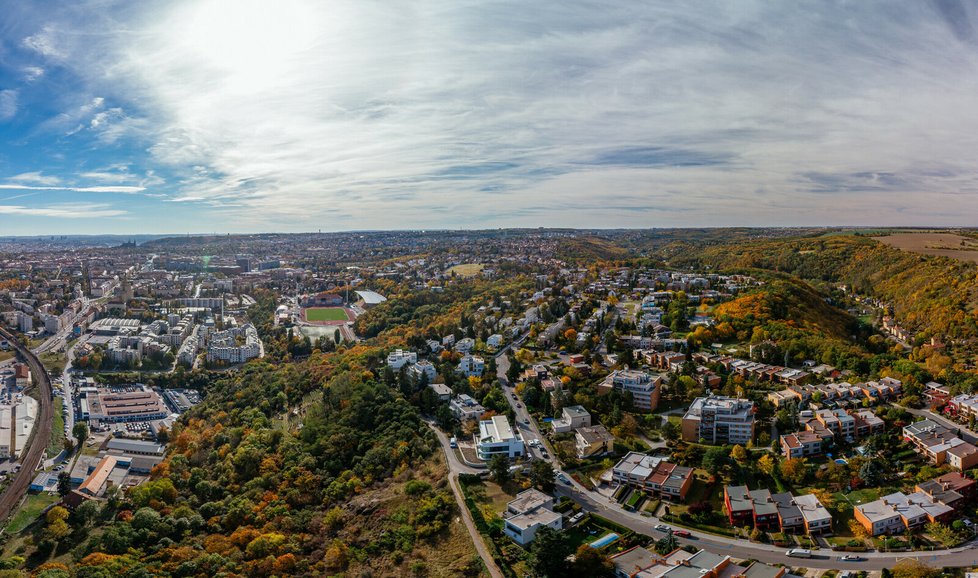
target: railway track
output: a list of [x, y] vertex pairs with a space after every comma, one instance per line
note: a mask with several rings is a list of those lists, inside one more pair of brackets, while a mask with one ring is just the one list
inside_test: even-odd
[[33, 433], [29, 440], [29, 446], [19, 460], [21, 467], [0, 497], [0, 521], [6, 521], [16, 508], [27, 491], [35, 472], [43, 459], [52, 433], [53, 423], [53, 411], [52, 388], [50, 377], [36, 355], [11, 333], [4, 328], [0, 328], [0, 334], [11, 343], [29, 367], [40, 392], [40, 409]]

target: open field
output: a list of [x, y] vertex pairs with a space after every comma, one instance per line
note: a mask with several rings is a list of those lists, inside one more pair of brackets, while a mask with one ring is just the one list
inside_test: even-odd
[[317, 307], [315, 308], [308, 308], [303, 310], [303, 314], [306, 321], [313, 323], [322, 322], [345, 322], [351, 319], [345, 308], [338, 307]]
[[60, 497], [56, 495], [51, 495], [46, 493], [28, 495], [24, 504], [17, 512], [11, 520], [6, 529], [7, 534], [15, 534], [21, 531], [37, 519], [37, 518], [47, 507], [60, 501]]
[[484, 268], [484, 264], [462, 264], [451, 267], [447, 272], [448, 276], [454, 274], [463, 277], [472, 277], [478, 275]]
[[978, 262], [978, 240], [953, 233], [943, 232], [901, 232], [875, 238], [874, 239], [895, 248], [907, 251], [934, 256], [941, 256], [964, 261]]

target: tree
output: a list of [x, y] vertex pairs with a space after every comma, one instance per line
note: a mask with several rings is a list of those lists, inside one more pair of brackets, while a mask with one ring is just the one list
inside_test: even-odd
[[666, 421], [663, 425], [661, 430], [662, 436], [668, 441], [673, 441], [678, 439], [680, 433], [679, 428], [674, 422], [670, 421]]
[[866, 538], [870, 535], [863, 525], [854, 519], [850, 519], [848, 525], [850, 530], [854, 537], [861, 540]]
[[721, 446], [714, 446], [707, 450], [703, 457], [702, 464], [703, 468], [712, 475], [718, 475], [721, 469], [730, 463], [728, 452]]
[[903, 558], [896, 562], [892, 568], [892, 573], [894, 578], [937, 578], [942, 573], [937, 569], [933, 568], [922, 562], [914, 558]]
[[758, 470], [767, 475], [772, 475], [776, 466], [776, 463], [773, 457], [770, 454], [766, 453], [757, 460], [757, 464]]
[[655, 543], [655, 549], [657, 553], [663, 556], [677, 549], [678, 547], [678, 541], [670, 529], [666, 534], [666, 535]]
[[568, 536], [562, 532], [549, 527], [542, 527], [537, 532], [534, 540], [531, 545], [528, 563], [533, 575], [539, 578], [560, 578], [567, 575], [569, 567], [567, 559], [574, 551]]
[[494, 480], [500, 485], [502, 485], [509, 481], [510, 477], [509, 466], [509, 461], [507, 457], [500, 454], [496, 454], [489, 460], [488, 467]]
[[612, 578], [614, 575], [614, 565], [600, 549], [592, 548], [586, 544], [582, 544], [576, 551], [574, 563], [570, 567], [569, 575], [574, 576], [586, 576], [592, 578]]
[[71, 491], [71, 480], [69, 472], [65, 471], [61, 471], [58, 475], [57, 484], [57, 491], [59, 495], [63, 497], [68, 495]]
[[879, 486], [884, 482], [885, 474], [884, 466], [877, 460], [867, 460], [861, 467], [859, 471], [859, 477], [867, 484], [871, 486]]
[[791, 458], [781, 462], [779, 469], [782, 476], [796, 485], [802, 484], [806, 479], [808, 472], [808, 464], [806, 458]]
[[729, 456], [738, 462], [742, 463], [746, 462], [748, 455], [744, 447], [738, 444], [734, 445]]
[[84, 422], [80, 421], [76, 422], [72, 429], [72, 434], [77, 440], [79, 447], [86, 441], [89, 435], [89, 430], [87, 424]]
[[550, 462], [543, 460], [535, 460], [531, 466], [530, 477], [533, 485], [542, 491], [549, 493], [553, 491], [555, 486], [554, 475], [554, 470]]

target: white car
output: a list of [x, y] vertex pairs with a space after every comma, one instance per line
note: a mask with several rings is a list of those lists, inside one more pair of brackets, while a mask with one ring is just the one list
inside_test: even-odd
[[653, 528], [656, 530], [663, 532], [668, 532], [670, 529], [670, 527], [666, 525], [662, 524], [658, 524]]

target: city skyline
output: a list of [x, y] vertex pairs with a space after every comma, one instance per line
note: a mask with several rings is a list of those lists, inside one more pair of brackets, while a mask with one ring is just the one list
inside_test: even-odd
[[760, 226], [961, 226], [978, 210], [974, 157], [978, 120], [972, 105], [978, 78], [978, 43], [972, 6], [951, 0], [893, 5], [883, 3], [783, 5], [774, 2], [616, 6], [580, 2], [549, 6], [431, 2], [408, 6], [292, 0], [283, 2], [78, 3], [70, 6], [0, 2], [6, 15], [0, 34], [0, 207], [5, 235], [268, 232], [521, 227], [586, 228]]

